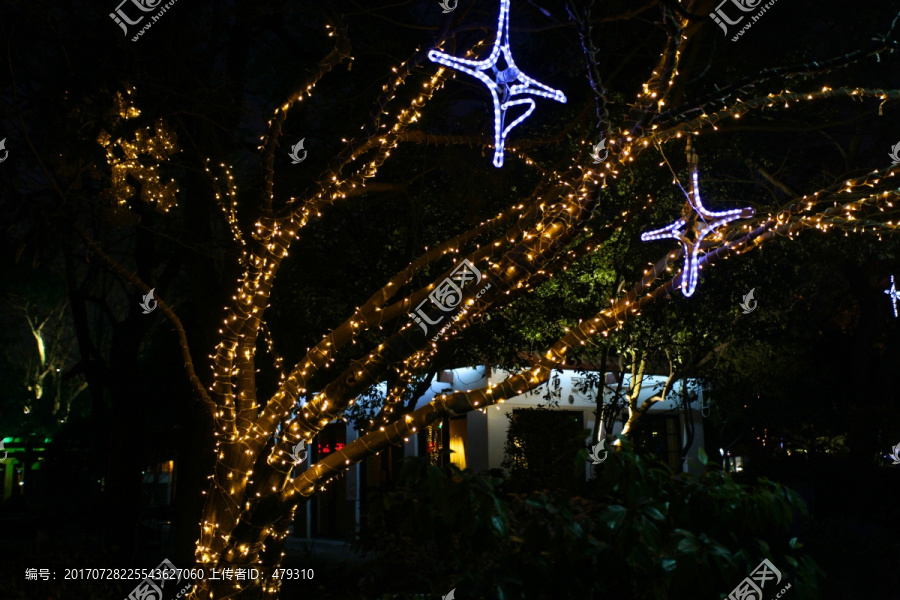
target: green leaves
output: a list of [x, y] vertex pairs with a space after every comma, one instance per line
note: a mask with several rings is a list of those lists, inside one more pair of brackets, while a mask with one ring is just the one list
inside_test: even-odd
[[624, 440], [622, 450], [611, 454], [598, 478], [573, 496], [548, 492], [504, 493], [504, 487], [466, 471], [453, 470], [450, 478], [432, 466], [404, 467], [403, 472], [409, 479], [387, 494], [393, 501], [373, 503], [363, 529], [361, 548], [379, 553], [371, 568], [380, 572], [405, 573], [391, 584], [419, 590], [421, 578], [484, 590], [495, 590], [511, 600], [533, 597], [580, 598], [606, 595], [644, 600], [687, 597], [712, 598], [732, 587], [765, 557], [773, 561], [793, 581], [813, 589], [821, 577], [816, 563], [797, 552], [802, 545], [789, 535], [793, 513], [803, 508], [799, 498], [763, 478], [753, 486], [737, 485], [726, 472], [710, 471], [698, 477], [678, 475], [633, 453], [631, 444]]
[[707, 466], [708, 462], [708, 456], [704, 448], [702, 446], [698, 448], [698, 459], [702, 466]]
[[676, 533], [685, 536], [678, 543], [676, 548], [679, 553], [691, 555], [696, 554], [700, 547], [696, 540], [696, 538], [691, 532], [683, 530], [675, 530]]
[[666, 573], [670, 573], [675, 570], [677, 563], [675, 559], [671, 558], [665, 558], [661, 560], [660, 564], [662, 568]]
[[494, 527], [498, 533], [502, 536], [506, 536], [507, 530], [504, 521], [500, 517], [496, 516], [492, 516], [491, 521]]
[[627, 511], [626, 507], [614, 505], [606, 508], [600, 515], [600, 520], [607, 525], [610, 529], [614, 530], [621, 526], [624, 521]]
[[657, 509], [651, 506], [642, 508], [642, 512], [651, 518], [658, 521], [665, 521], [665, 516]]

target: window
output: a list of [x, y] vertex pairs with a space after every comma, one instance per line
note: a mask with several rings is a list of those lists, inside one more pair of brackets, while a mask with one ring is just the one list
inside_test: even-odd
[[449, 447], [451, 451], [450, 458], [450, 462], [461, 469], [466, 469], [466, 452], [468, 444], [467, 429], [467, 421], [465, 416], [451, 419], [449, 423], [450, 434]]
[[468, 446], [467, 423], [466, 415], [449, 419], [445, 418], [426, 427], [419, 437], [419, 454], [428, 457], [429, 464], [442, 467], [452, 463], [461, 469], [466, 468], [467, 462], [466, 454]]
[[572, 469], [576, 454], [585, 447], [585, 439], [589, 433], [584, 427], [583, 411], [555, 410], [544, 408], [514, 409], [509, 415], [505, 456], [502, 466], [509, 471], [512, 486], [519, 491], [552, 488], [572, 489], [585, 479], [583, 471], [579, 473]]
[[635, 449], [642, 453], [651, 453], [664, 462], [673, 470], [680, 470], [681, 445], [679, 435], [679, 426], [680, 420], [678, 416], [644, 414], [633, 436]]

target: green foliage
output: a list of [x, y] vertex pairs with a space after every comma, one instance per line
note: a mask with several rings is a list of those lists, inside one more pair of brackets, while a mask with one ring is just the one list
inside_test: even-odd
[[[545, 493], [503, 495], [498, 489], [499, 481], [452, 468], [450, 477], [419, 459], [408, 459], [397, 487], [373, 499], [357, 547], [378, 553], [361, 585], [365, 594], [402, 594], [446, 592], [455, 587], [460, 598], [578, 598], [607, 596], [639, 600], [684, 598], [718, 600], [728, 593], [766, 557], [783, 573], [783, 582], [790, 582], [796, 598], [817, 598], [821, 571], [790, 532], [795, 520], [807, 511], [797, 493], [762, 478], [754, 486], [738, 485], [724, 472], [709, 471], [697, 478], [673, 474], [667, 467], [636, 456], [627, 441], [619, 452], [611, 453], [596, 480], [587, 485], [585, 496], [566, 497]], [[386, 585], [381, 573], [392, 573], [389, 590]]]

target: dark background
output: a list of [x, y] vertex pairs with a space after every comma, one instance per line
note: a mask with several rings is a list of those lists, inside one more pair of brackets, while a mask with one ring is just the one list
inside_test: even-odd
[[[90, 259], [75, 223], [171, 303], [185, 324], [200, 378], [209, 378], [206, 357], [236, 277], [235, 250], [204, 170], [206, 162], [231, 164], [238, 184], [242, 226], [251, 226], [263, 186], [257, 145], [269, 117], [330, 48], [324, 24], [342, 17], [353, 45], [353, 68], [338, 67], [289, 116], [276, 162], [276, 194], [280, 199], [309, 192], [349, 137], [372, 132], [382, 87], [391, 81], [391, 68], [418, 55], [421, 77], [435, 69], [423, 56], [439, 37], [456, 32], [456, 49], [494, 35], [496, 2], [465, 0], [448, 16], [431, 0], [376, 2], [178, 1], [135, 43], [108, 17], [116, 2], [6, 1], [0, 10], [3, 59], [0, 81], [0, 132], [10, 156], [0, 167], [1, 273], [0, 435], [24, 439], [21, 456], [43, 458], [32, 485], [0, 506], [0, 543], [10, 561], [0, 565], [0, 578], [14, 582], [16, 597], [69, 597], [39, 581], [22, 588], [23, 567], [153, 567], [164, 555], [179, 565], [190, 563], [210, 457], [208, 424], [189, 392], [172, 329], [160, 316], [147, 320], [137, 305], [141, 295]], [[885, 455], [900, 440], [898, 323], [883, 292], [900, 269], [896, 239], [829, 233], [773, 242], [758, 252], [705, 269], [697, 295], [662, 303], [646, 312], [646, 328], [671, 341], [684, 332], [707, 331], [739, 339], [701, 374], [715, 382], [715, 408], [706, 429], [710, 457], [724, 444], [749, 458], [743, 481], [763, 476], [794, 486], [809, 504], [815, 522], [803, 530], [808, 550], [828, 576], [823, 598], [891, 597], [897, 593], [900, 476]], [[289, 363], [421, 251], [494, 215], [534, 187], [539, 176], [509, 155], [503, 170], [492, 167], [490, 148], [409, 144], [381, 170], [372, 192], [336, 205], [308, 227], [279, 276], [268, 321], [279, 351]], [[900, 140], [896, 102], [834, 100], [761, 113], [698, 139], [703, 185], [717, 208], [752, 205], [759, 212], [774, 209], [789, 197], [760, 178], [760, 167], [801, 195], [889, 165], [888, 150]], [[574, 274], [511, 307], [442, 356], [446, 368], [483, 362], [514, 367], [521, 351], [541, 351], [567, 322], [586, 316], [667, 247], [636, 242], [640, 232], [669, 222], [681, 203], [658, 156], [647, 154], [624, 176], [598, 209], [601, 223], [650, 193], [659, 199], [654, 209], [629, 222], [606, 255], [580, 269], [597, 274], [589, 285]], [[890, 27], [900, 3], [781, 0], [735, 43], [706, 17], [685, 51], [676, 103], [708, 93], [767, 67], [820, 61], [864, 47]], [[560, 168], [593, 134], [593, 101], [576, 35], [561, 1], [532, 2], [513, 0], [511, 37], [518, 63], [531, 76], [568, 94], [567, 105], [539, 100], [535, 114], [511, 134], [543, 166]], [[593, 12], [599, 71], [609, 94], [610, 120], [619, 124], [664, 45], [657, 2], [599, 2]], [[123, 135], [164, 118], [182, 149], [161, 170], [179, 183], [178, 206], [163, 215], [139, 200], [117, 208], [102, 192], [110, 186], [103, 151], [96, 141], [102, 131]], [[429, 134], [490, 137], [491, 113], [484, 88], [462, 75], [446, 85], [427, 106], [417, 126]], [[762, 92], [848, 86], [900, 88], [897, 53], [813, 78], [765, 84]], [[177, 501], [162, 509], [139, 484], [148, 466], [178, 459]], [[26, 315], [52, 330], [55, 371], [46, 376], [48, 394], [36, 399], [32, 376], [37, 353]], [[130, 87], [141, 115], [124, 126], [111, 116], [114, 95]], [[736, 299], [754, 287], [760, 306], [753, 320], [735, 321]], [[309, 158], [291, 166], [286, 149], [303, 138]], [[120, 589], [94, 586], [83, 597], [118, 598]], [[261, 364], [261, 394], [274, 385], [273, 370]], [[698, 1], [691, 11], [707, 16], [714, 3]], [[672, 146], [667, 155], [681, 164], [683, 148]]]

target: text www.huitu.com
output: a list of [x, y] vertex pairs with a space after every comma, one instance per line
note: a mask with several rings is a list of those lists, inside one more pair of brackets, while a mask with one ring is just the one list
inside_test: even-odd
[[777, 0], [770, 0], [757, 14], [750, 17], [751, 19], [735, 36], [731, 38], [731, 41], [736, 41], [741, 35], [755, 24], [761, 17]]
[[165, 4], [157, 14], [150, 17], [150, 21], [147, 22], [136, 35], [131, 38], [133, 42], [137, 41], [142, 35], [158, 21], [161, 17], [177, 0], [171, 0], [166, 4]]

